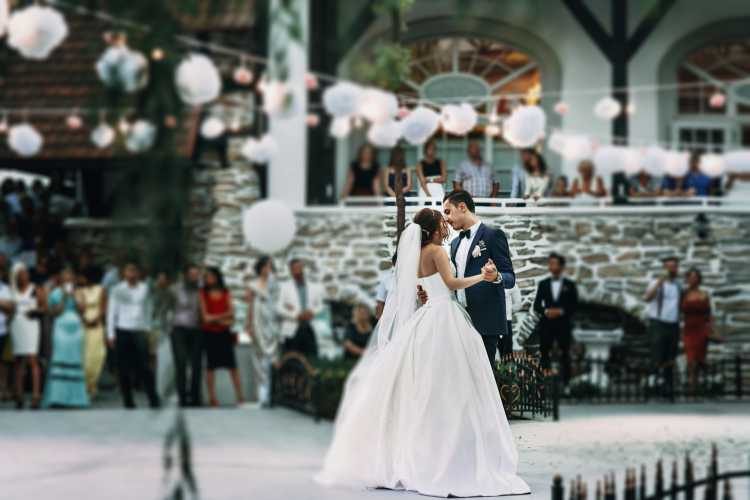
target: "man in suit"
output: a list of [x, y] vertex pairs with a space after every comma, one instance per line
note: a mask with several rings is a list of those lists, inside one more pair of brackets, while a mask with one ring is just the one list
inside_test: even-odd
[[548, 268], [551, 276], [542, 280], [538, 286], [533, 308], [535, 312], [541, 316], [539, 326], [541, 361], [543, 368], [550, 369], [550, 352], [552, 345], [556, 342], [561, 352], [561, 376], [566, 387], [570, 378], [570, 349], [572, 341], [572, 319], [576, 311], [578, 300], [578, 295], [575, 283], [571, 280], [562, 276], [565, 266], [565, 258], [561, 255], [552, 252], [548, 259]]
[[[457, 299], [466, 309], [474, 327], [482, 337], [490, 364], [494, 368], [500, 337], [508, 335], [505, 299], [505, 290], [513, 287], [515, 283], [515, 275], [513, 271], [507, 239], [503, 231], [483, 224], [475, 213], [475, 205], [471, 195], [464, 190], [456, 190], [445, 196], [443, 203], [443, 211], [447, 222], [461, 234], [451, 242], [451, 258], [459, 278], [473, 276], [482, 273], [482, 268], [489, 262], [494, 268], [495, 278], [493, 282], [485, 281], [466, 289], [456, 291]], [[425, 292], [420, 289], [419, 296], [423, 303], [428, 299]]]
[[304, 263], [298, 259], [292, 259], [289, 264], [290, 272], [292, 279], [282, 284], [280, 288], [279, 300], [276, 308], [281, 320], [281, 336], [284, 341], [283, 348], [284, 352], [295, 351], [310, 357], [318, 357], [318, 348], [315, 332], [312, 326], [312, 321], [324, 308], [324, 291], [320, 285], [307, 282], [304, 272]]

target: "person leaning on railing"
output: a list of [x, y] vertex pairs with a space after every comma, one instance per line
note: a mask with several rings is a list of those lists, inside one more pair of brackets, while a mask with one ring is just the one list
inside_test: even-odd
[[380, 178], [380, 166], [375, 157], [375, 149], [369, 144], [364, 144], [359, 148], [356, 160], [352, 161], [348, 170], [344, 188], [341, 196], [342, 200], [350, 196], [363, 196], [372, 197], [381, 195]]

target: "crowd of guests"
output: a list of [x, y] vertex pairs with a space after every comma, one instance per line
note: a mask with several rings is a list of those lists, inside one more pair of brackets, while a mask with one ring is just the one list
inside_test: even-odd
[[[350, 165], [341, 199], [360, 196], [373, 197], [381, 196], [396, 197], [396, 173], [401, 171], [404, 196], [417, 196], [441, 200], [448, 177], [446, 162], [437, 156], [437, 145], [433, 139], [424, 144], [422, 159], [413, 168], [405, 164], [405, 152], [399, 145], [391, 151], [389, 164], [382, 168], [377, 161], [375, 148], [366, 143], [360, 147], [356, 158]], [[537, 149], [527, 148], [519, 151], [519, 163], [512, 168], [509, 198], [533, 201], [545, 198], [603, 198], [613, 194], [591, 160], [581, 160], [577, 166], [577, 174], [572, 180], [564, 175], [553, 176], [549, 171], [544, 157]], [[750, 195], [750, 174], [730, 174], [725, 179], [709, 177], [700, 170], [701, 152], [695, 152], [690, 155], [688, 172], [682, 177], [665, 176], [656, 179], [645, 170], [629, 178], [624, 178], [621, 196], [634, 198], [727, 196], [747, 199]], [[481, 143], [470, 141], [467, 147], [466, 158], [455, 166], [452, 184], [453, 190], [465, 190], [475, 198], [494, 198], [500, 196], [501, 186], [494, 166], [483, 159]]]

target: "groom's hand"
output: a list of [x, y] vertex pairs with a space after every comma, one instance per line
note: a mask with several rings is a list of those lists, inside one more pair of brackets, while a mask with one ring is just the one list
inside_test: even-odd
[[488, 259], [487, 263], [485, 265], [482, 269], [482, 273], [485, 280], [492, 282], [497, 280], [499, 274], [495, 265], [492, 259]]
[[426, 292], [422, 287], [423, 286], [419, 285], [417, 287], [417, 292], [418, 298], [421, 304], [423, 305], [427, 302], [428, 298], [428, 296]]

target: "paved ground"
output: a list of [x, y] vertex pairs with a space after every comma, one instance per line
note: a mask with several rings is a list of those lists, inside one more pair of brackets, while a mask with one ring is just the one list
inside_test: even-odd
[[[114, 408], [84, 411], [0, 412], [0, 499], [158, 499], [161, 491], [161, 447], [164, 433], [174, 418], [171, 411], [153, 412], [145, 409], [131, 412]], [[721, 469], [750, 468], [750, 404], [728, 404], [623, 406], [585, 406], [563, 407], [561, 422], [512, 422], [512, 426], [521, 457], [520, 473], [534, 489], [531, 499], [548, 499], [551, 476], [558, 471], [568, 478], [580, 473], [593, 480], [611, 470], [621, 473], [626, 466], [654, 463], [659, 456], [670, 461], [690, 449], [697, 462], [696, 476], [702, 477], [710, 442], [719, 444]], [[263, 410], [248, 407], [239, 409], [195, 410], [187, 414], [193, 441], [195, 467], [203, 499], [228, 500], [325, 499], [330, 500], [363, 499], [419, 498], [411, 494], [380, 491], [327, 490], [310, 480], [318, 468], [331, 434], [330, 423], [315, 423], [307, 417], [283, 409]], [[750, 491], [747, 480], [735, 483], [736, 498], [745, 499]]]

